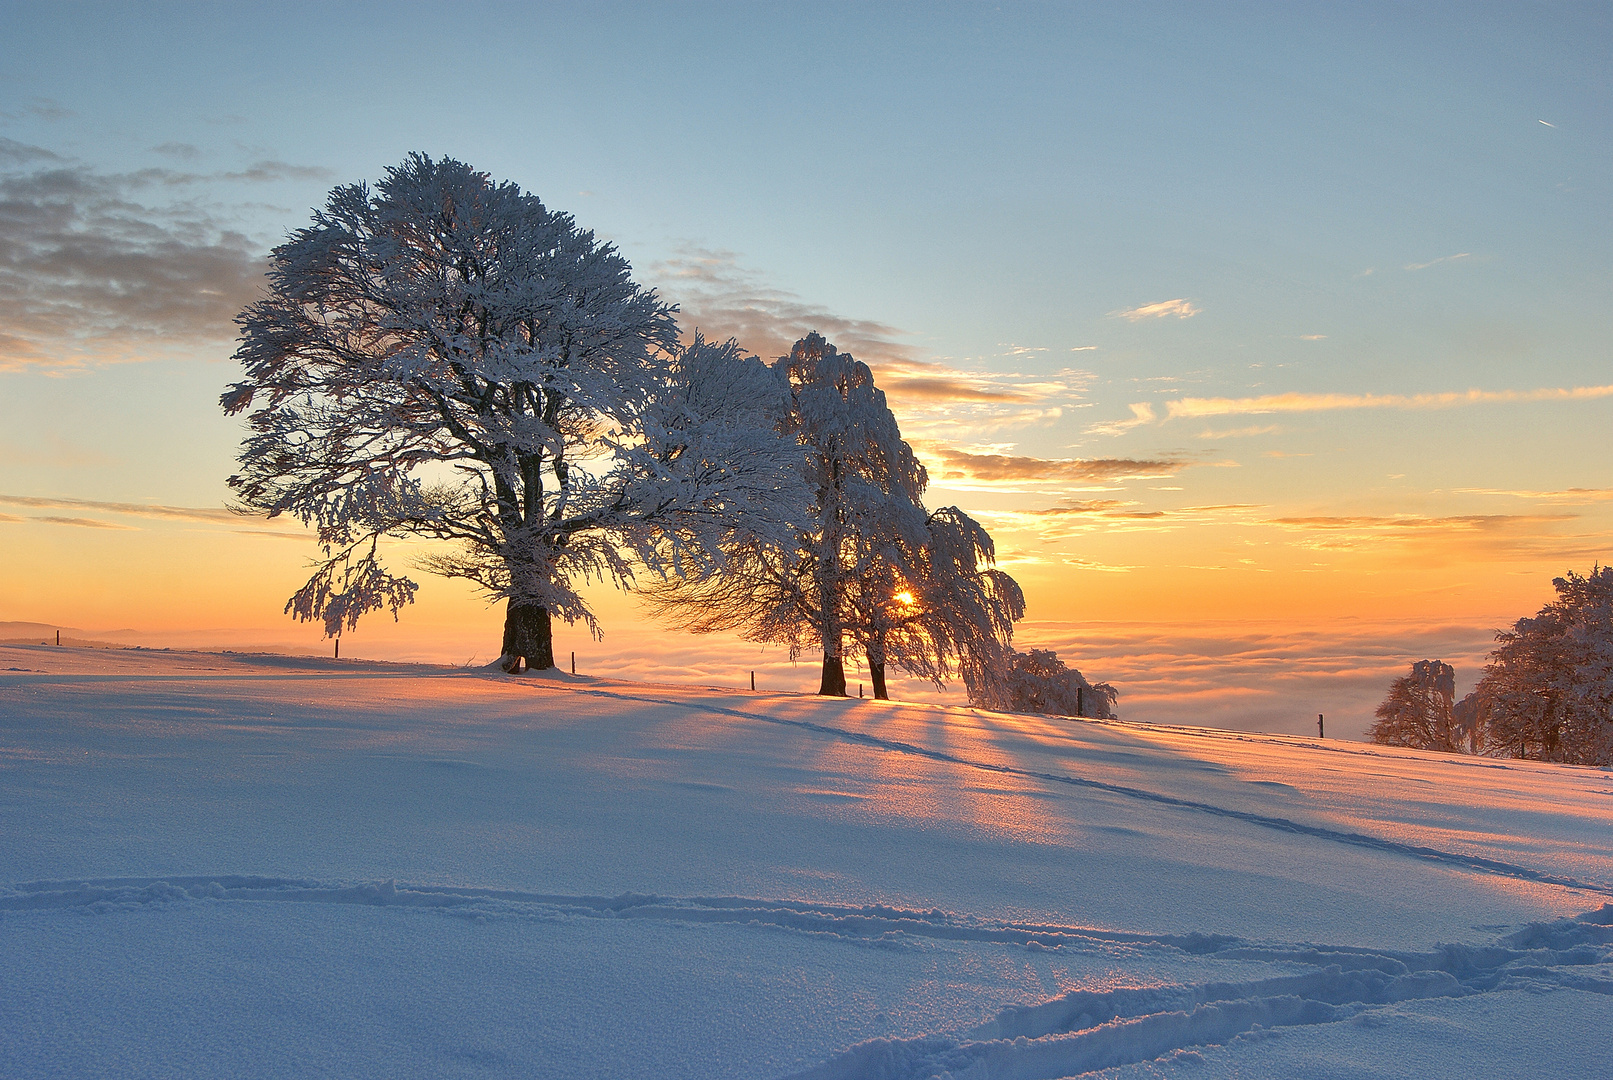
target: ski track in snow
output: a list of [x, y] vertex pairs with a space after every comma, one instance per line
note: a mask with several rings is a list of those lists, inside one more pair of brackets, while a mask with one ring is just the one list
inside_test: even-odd
[[1286, 964], [1302, 969], [1294, 974], [1250, 981], [1173, 984], [1068, 993], [1038, 1005], [1006, 1007], [995, 1020], [966, 1033], [867, 1041], [787, 1080], [923, 1080], [927, 1078], [1049, 1080], [1165, 1057], [1196, 1046], [1260, 1037], [1260, 1030], [1354, 1021], [1371, 1024], [1372, 1009], [1417, 999], [1463, 997], [1508, 990], [1539, 992], [1568, 989], [1613, 996], [1613, 902], [1578, 918], [1530, 924], [1489, 944], [1446, 944], [1424, 953], [1313, 944], [1254, 943], [1222, 935], [1131, 934], [1071, 926], [1004, 922], [945, 912], [737, 897], [573, 896], [387, 882], [347, 884], [240, 875], [27, 882], [0, 890], [0, 912], [104, 914], [139, 909], [175, 909], [197, 904], [280, 903], [361, 905], [423, 910], [476, 919], [641, 919], [798, 932], [820, 940], [900, 948], [933, 940], [1059, 953], [1066, 950], [1118, 954], [1140, 949], [1183, 952], [1204, 958]]
[[1568, 989], [1613, 996], [1613, 903], [1578, 918], [1531, 924], [1488, 945], [1444, 945], [1429, 953], [1401, 953], [1321, 946], [1283, 948], [1228, 945], [1208, 954], [1217, 958], [1263, 959], [1310, 966], [1313, 970], [1293, 975], [1236, 983], [1178, 984], [1069, 993], [1039, 1005], [1004, 1009], [996, 1019], [959, 1038], [944, 1035], [867, 1041], [786, 1080], [919, 1080], [946, 1077], [956, 1080], [1053, 1080], [1161, 1058], [1197, 1046], [1261, 1037], [1265, 1029], [1354, 1021], [1371, 1027], [1374, 1008], [1417, 999], [1470, 996], [1506, 990], [1534, 992]]
[[1584, 881], [1506, 862], [1395, 841], [1380, 837], [1301, 823], [1290, 819], [1234, 809], [1064, 773], [1050, 773], [979, 761], [898, 741], [808, 721], [783, 718], [694, 702], [649, 697], [597, 689], [556, 687], [572, 693], [654, 705], [673, 706], [731, 716], [747, 720], [803, 729], [848, 742], [1000, 774], [1018, 776], [1066, 786], [1093, 789], [1163, 805], [1238, 820], [1269, 829], [1416, 858], [1449, 866], [1605, 895], [1613, 897], [1613, 883]]

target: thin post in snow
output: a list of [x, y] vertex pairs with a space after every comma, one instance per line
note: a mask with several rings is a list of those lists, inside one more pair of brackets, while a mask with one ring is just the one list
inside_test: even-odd
[[755, 672], [753, 669], [750, 673], [750, 688], [753, 693], [756, 690], [756, 685]]
[[1084, 703], [1083, 694], [1084, 688], [1078, 685], [1077, 688], [1077, 717], [1084, 717]]
[[859, 685], [859, 692], [858, 697], [863, 699], [864, 693], [863, 694], [864, 684], [860, 682]]
[[1318, 715], [1318, 732], [1319, 738], [1325, 738], [1324, 715], [1320, 713]]
[[340, 653], [340, 636], [338, 635], [335, 640], [334, 657], [335, 659], [339, 659]]
[[575, 652], [571, 650], [570, 657], [570, 671], [572, 675], [576, 675], [576, 669]]
[[61, 632], [58, 628], [56, 631], [56, 645], [59, 647], [61, 644]]

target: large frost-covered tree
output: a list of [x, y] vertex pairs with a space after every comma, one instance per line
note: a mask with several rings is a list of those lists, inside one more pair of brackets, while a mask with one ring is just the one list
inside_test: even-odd
[[1587, 576], [1572, 572], [1552, 581], [1558, 597], [1532, 617], [1518, 620], [1512, 630], [1500, 632], [1481, 681], [1467, 701], [1485, 721], [1486, 753], [1589, 765], [1613, 765], [1613, 567], [1598, 567]]
[[598, 626], [576, 589], [587, 578], [630, 583], [637, 567], [660, 573], [702, 569], [725, 547], [786, 535], [778, 508], [795, 498], [797, 448], [776, 432], [788, 393], [777, 373], [728, 344], [681, 347], [670, 307], [633, 282], [625, 259], [539, 199], [456, 161], [415, 154], [388, 172], [373, 190], [360, 183], [335, 188], [323, 209], [272, 253], [267, 295], [241, 313], [239, 359], [247, 376], [220, 399], [230, 414], [255, 406], [232, 485], [243, 505], [270, 515], [289, 514], [316, 528], [323, 553], [309, 582], [288, 601], [287, 611], [336, 635], [371, 610], [400, 608], [414, 598], [416, 584], [381, 565], [380, 538], [416, 536], [450, 543], [422, 561], [426, 569], [472, 581], [507, 606], [501, 650], [507, 665], [553, 666], [551, 617]]

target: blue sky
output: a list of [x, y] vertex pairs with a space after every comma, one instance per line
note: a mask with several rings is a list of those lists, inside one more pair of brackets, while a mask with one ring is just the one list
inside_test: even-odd
[[[1546, 600], [1551, 574], [1587, 566], [1613, 545], [1608, 457], [1613, 309], [1613, 13], [1604, 5], [731, 5], [96, 5], [11, 5], [0, 13], [0, 180], [7, 184], [0, 283], [0, 494], [64, 504], [0, 506], [2, 534], [31, 559], [119, 560], [132, 576], [164, 581], [170, 526], [70, 501], [218, 508], [240, 427], [213, 406], [230, 373], [231, 307], [249, 294], [258, 259], [337, 183], [374, 178], [410, 150], [453, 155], [522, 185], [610, 239], [701, 328], [770, 355], [814, 327], [871, 362], [936, 480], [929, 500], [985, 515], [1032, 600], [1026, 635], [1066, 640], [1072, 611], [1089, 618], [1466, 619], [1478, 637]], [[52, 615], [45, 594], [14, 580], [11, 617], [129, 623], [145, 601], [101, 593]], [[292, 545], [267, 542], [266, 575], [281, 598], [297, 584]], [[239, 560], [233, 535], [189, 562]], [[250, 621], [235, 609], [206, 613], [210, 625]]]

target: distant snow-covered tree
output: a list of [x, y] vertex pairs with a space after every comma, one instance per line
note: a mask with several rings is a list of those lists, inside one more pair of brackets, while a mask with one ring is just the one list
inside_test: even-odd
[[1409, 674], [1398, 678], [1392, 683], [1386, 699], [1376, 710], [1377, 721], [1369, 733], [1371, 741], [1386, 745], [1459, 753], [1468, 741], [1467, 732], [1455, 714], [1455, 670], [1442, 661], [1425, 660], [1414, 663]]
[[1591, 765], [1613, 764], [1613, 567], [1596, 567], [1588, 576], [1572, 572], [1552, 581], [1558, 597], [1532, 617], [1518, 620], [1512, 630], [1497, 633], [1498, 644], [1472, 697], [1473, 707], [1484, 719], [1487, 754]]
[[1079, 671], [1068, 667], [1050, 650], [1031, 650], [1025, 654], [1009, 649], [1007, 666], [1000, 670], [964, 670], [972, 704], [1006, 712], [1032, 713], [1110, 719], [1115, 717], [1114, 707], [1118, 699], [1118, 691], [1108, 683], [1091, 684]]
[[422, 560], [428, 570], [469, 580], [506, 605], [501, 654], [539, 669], [553, 665], [551, 616], [598, 626], [576, 588], [590, 578], [629, 584], [637, 567], [661, 574], [705, 567], [726, 547], [786, 534], [779, 506], [795, 497], [797, 448], [775, 431], [788, 395], [783, 379], [730, 344], [680, 347], [671, 309], [631, 280], [629, 265], [614, 249], [511, 183], [497, 183], [461, 162], [414, 154], [376, 184], [338, 186], [314, 219], [272, 252], [267, 295], [241, 313], [238, 358], [247, 376], [220, 399], [229, 414], [254, 407], [232, 487], [247, 508], [298, 517], [316, 529], [323, 554], [310, 581], [289, 600], [286, 611], [336, 634], [373, 609], [400, 611], [418, 586], [381, 565], [381, 538], [412, 536], [450, 542], [454, 549]]

